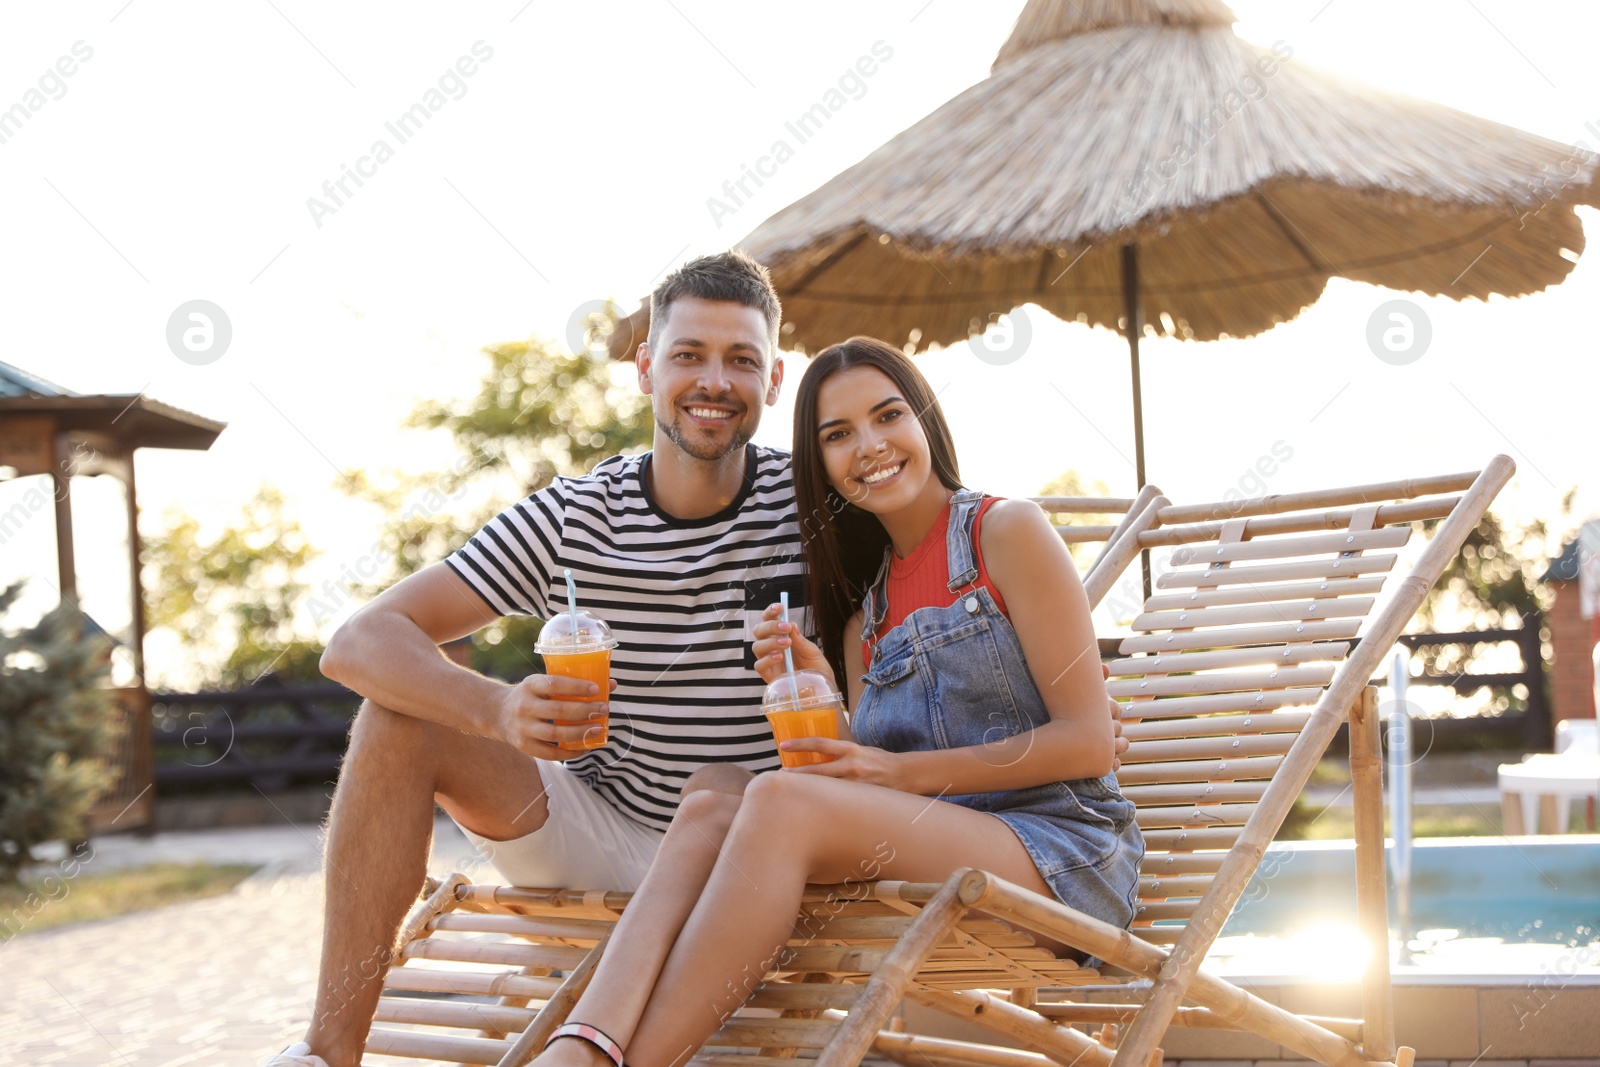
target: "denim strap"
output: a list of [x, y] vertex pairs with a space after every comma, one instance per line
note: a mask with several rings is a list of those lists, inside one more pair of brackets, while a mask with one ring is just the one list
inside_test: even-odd
[[981, 490], [963, 489], [955, 494], [950, 503], [950, 517], [946, 537], [949, 580], [948, 591], [955, 595], [976, 581], [979, 571], [976, 547], [973, 543], [972, 532], [983, 496]]

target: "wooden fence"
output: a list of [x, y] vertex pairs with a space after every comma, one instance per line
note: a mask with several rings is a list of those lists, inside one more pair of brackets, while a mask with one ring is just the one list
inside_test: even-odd
[[252, 788], [268, 792], [296, 785], [309, 785], [335, 780], [359, 697], [337, 683], [286, 686], [270, 678], [235, 691], [151, 694], [155, 785], [160, 794]]

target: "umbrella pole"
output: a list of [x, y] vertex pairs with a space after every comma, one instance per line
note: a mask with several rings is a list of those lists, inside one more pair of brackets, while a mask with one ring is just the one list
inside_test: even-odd
[[[1142, 406], [1142, 393], [1139, 358], [1139, 341], [1143, 326], [1140, 311], [1137, 245], [1130, 243], [1122, 246], [1122, 269], [1125, 333], [1130, 351], [1135, 445], [1136, 495], [1146, 484]], [[1149, 549], [1141, 551], [1141, 567], [1144, 599], [1148, 600], [1152, 591]]]

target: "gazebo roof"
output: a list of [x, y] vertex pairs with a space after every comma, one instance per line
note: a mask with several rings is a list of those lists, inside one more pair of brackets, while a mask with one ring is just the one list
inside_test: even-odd
[[0, 361], [0, 420], [10, 416], [48, 416], [54, 419], [58, 430], [98, 432], [116, 438], [130, 449], [142, 447], [207, 450], [227, 424], [136, 394], [80, 395]]
[[0, 360], [0, 397], [40, 397], [77, 396], [78, 394], [40, 378]]

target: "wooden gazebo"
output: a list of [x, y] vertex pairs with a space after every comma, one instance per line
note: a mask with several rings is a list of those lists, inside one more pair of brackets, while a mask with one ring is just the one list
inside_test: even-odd
[[[134, 454], [139, 447], [208, 450], [226, 424], [134, 394], [82, 395], [60, 387], [0, 361], [0, 481], [43, 474], [50, 476], [56, 538], [56, 586], [63, 599], [78, 599], [73, 540], [71, 487], [74, 476], [110, 475], [124, 484], [128, 512], [131, 624], [126, 645], [134, 668], [134, 683], [118, 692], [129, 723], [118, 759], [123, 772], [118, 785], [100, 803], [95, 821], [102, 826], [113, 817], [119, 829], [146, 822], [150, 813], [149, 706], [144, 684], [144, 604], [141, 578]], [[32, 504], [26, 499], [0, 515], [0, 532], [25, 519]]]

